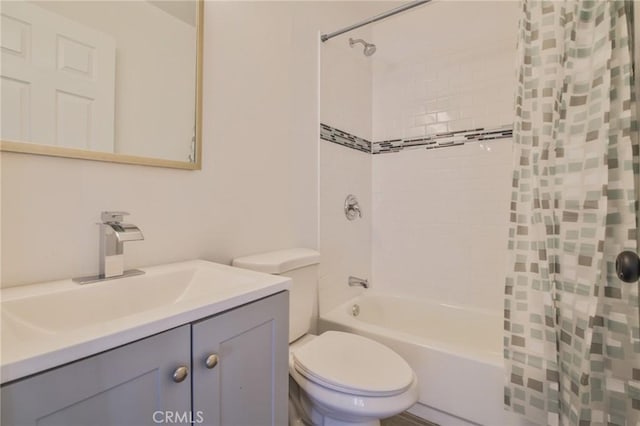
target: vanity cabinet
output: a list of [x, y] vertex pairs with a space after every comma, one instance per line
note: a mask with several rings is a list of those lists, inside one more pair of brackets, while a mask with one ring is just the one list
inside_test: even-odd
[[234, 309], [41, 373], [4, 385], [0, 391], [1, 405], [1, 425], [13, 426], [44, 425], [74, 426], [186, 424], [249, 426], [283, 425], [287, 423], [288, 379], [288, 292], [285, 291]]
[[204, 420], [203, 424], [210, 426], [281, 426], [287, 424], [288, 400], [288, 296], [280, 294], [263, 301], [241, 307], [221, 315], [192, 324], [193, 354], [192, 364], [193, 376], [193, 412], [200, 415]]

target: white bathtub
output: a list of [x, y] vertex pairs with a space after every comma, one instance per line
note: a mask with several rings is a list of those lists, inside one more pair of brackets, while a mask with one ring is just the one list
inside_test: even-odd
[[[477, 424], [491, 426], [507, 426], [524, 424], [520, 420], [503, 411], [503, 377], [504, 371], [502, 347], [502, 315], [491, 312], [473, 310], [421, 300], [397, 297], [369, 292], [344, 304], [322, 316], [319, 322], [320, 331], [331, 330], [342, 330], [366, 336], [387, 345], [406, 359], [418, 376], [420, 394], [419, 403], [408, 411], [445, 426], [462, 426]], [[359, 306], [359, 316], [353, 316], [351, 312], [355, 303]]]

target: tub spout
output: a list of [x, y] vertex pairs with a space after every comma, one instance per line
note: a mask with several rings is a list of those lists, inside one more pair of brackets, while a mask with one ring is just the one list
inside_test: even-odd
[[369, 288], [369, 284], [367, 279], [364, 279], [352, 276], [349, 276], [348, 281], [348, 285], [353, 287], [354, 286], [360, 286], [366, 289]]

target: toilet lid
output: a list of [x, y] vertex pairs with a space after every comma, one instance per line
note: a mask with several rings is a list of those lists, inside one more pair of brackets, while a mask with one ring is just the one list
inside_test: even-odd
[[366, 396], [384, 396], [395, 395], [408, 389], [413, 380], [413, 372], [404, 359], [387, 347], [370, 339], [353, 334], [329, 330], [293, 352], [294, 368], [307, 379], [325, 387], [342, 392]]

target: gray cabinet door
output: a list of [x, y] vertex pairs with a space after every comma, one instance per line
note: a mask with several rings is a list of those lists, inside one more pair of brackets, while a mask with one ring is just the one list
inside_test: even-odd
[[[202, 419], [204, 425], [217, 426], [280, 426], [287, 425], [288, 390], [288, 292], [285, 291], [192, 325], [193, 359], [193, 407], [195, 419]], [[212, 368], [207, 368], [205, 360], [212, 354], [218, 355], [218, 363]]]
[[172, 378], [175, 369], [182, 365], [190, 367], [190, 326], [186, 325], [22, 380], [1, 387], [0, 391], [2, 411], [1, 415], [2, 425], [11, 426], [51, 425], [70, 426], [139, 426], [166, 423], [165, 416], [170, 416], [175, 420], [177, 416], [186, 416], [175, 423], [188, 425], [191, 405], [191, 393], [189, 376], [182, 383], [175, 383]]

